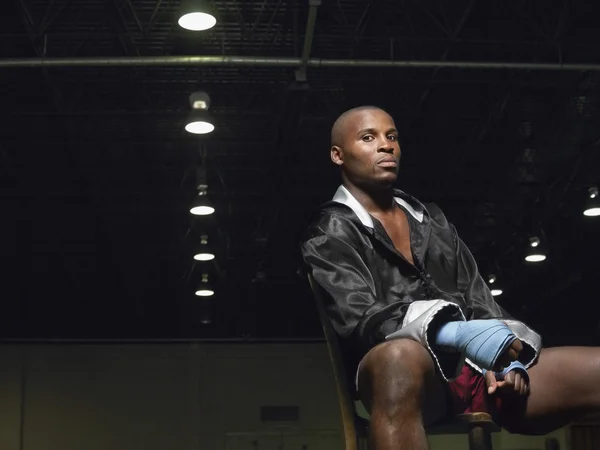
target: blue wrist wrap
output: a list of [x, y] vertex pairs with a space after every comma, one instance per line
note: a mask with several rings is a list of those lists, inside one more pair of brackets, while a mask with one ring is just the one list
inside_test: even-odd
[[[517, 361], [513, 361], [512, 363], [501, 372], [495, 372], [497, 382], [498, 381], [502, 381], [505, 377], [510, 371], [516, 371], [520, 372], [527, 382], [529, 382], [529, 376], [527, 371], [525, 367], [521, 362]], [[483, 368], [482, 372], [483, 376], [488, 371]]]
[[491, 369], [495, 364], [497, 359], [509, 346], [516, 338], [510, 329], [501, 321], [494, 319], [486, 320], [458, 321], [448, 323], [440, 327], [436, 336], [436, 344], [454, 348], [460, 351], [475, 364], [485, 369]]

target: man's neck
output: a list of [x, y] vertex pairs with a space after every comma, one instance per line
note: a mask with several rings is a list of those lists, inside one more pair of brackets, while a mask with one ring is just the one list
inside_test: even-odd
[[395, 211], [395, 206], [394, 193], [392, 187], [373, 191], [369, 190], [369, 191], [348, 183], [349, 184], [343, 183], [346, 188], [365, 209], [370, 214], [382, 214], [393, 212]]

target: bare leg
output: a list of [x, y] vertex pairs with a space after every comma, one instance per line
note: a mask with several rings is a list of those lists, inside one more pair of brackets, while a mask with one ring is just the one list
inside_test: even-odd
[[528, 370], [530, 378], [530, 395], [519, 402], [509, 411], [514, 418], [508, 428], [513, 432], [524, 434], [545, 434], [568, 424], [574, 420], [590, 412], [600, 411], [600, 348], [594, 347], [559, 347], [542, 349], [538, 362]]
[[434, 362], [426, 349], [417, 342], [405, 339], [383, 343], [374, 348], [364, 357], [359, 374], [359, 390], [360, 398], [371, 415], [370, 426], [370, 437], [373, 450], [428, 450], [428, 445], [424, 426], [441, 418], [446, 413], [446, 396], [443, 384], [436, 374]]

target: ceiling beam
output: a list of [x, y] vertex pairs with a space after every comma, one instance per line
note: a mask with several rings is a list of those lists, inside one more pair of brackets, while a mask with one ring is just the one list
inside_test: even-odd
[[[44, 57], [22, 58], [8, 58], [0, 59], [0, 69], [46, 67], [118, 67], [145, 66], [149, 67], [166, 66], [186, 66], [191, 67], [214, 66], [279, 67], [295, 68], [302, 65], [302, 59], [295, 57], [224, 56], [142, 56], [138, 57], [92, 57], [70, 58]], [[314, 68], [338, 68], [342, 67], [353, 68], [402, 68], [413, 69], [450, 68], [474, 70], [486, 69], [491, 70], [583, 71], [600, 71], [600, 63], [571, 63], [567, 64], [559, 63], [473, 61], [444, 61], [440, 60], [420, 61], [395, 60], [341, 59], [311, 58], [307, 62], [307, 67]]]

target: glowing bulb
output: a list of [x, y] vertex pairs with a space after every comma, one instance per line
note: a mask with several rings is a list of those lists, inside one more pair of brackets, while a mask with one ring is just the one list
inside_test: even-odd
[[546, 258], [546, 256], [542, 254], [532, 254], [525, 257], [525, 260], [529, 262], [540, 262], [545, 260]]
[[190, 213], [194, 215], [208, 215], [212, 214], [216, 211], [213, 207], [207, 206], [197, 206], [190, 209]]
[[214, 295], [214, 291], [210, 289], [200, 289], [196, 291], [195, 294], [197, 296], [205, 297]]
[[593, 217], [600, 216], [600, 207], [594, 207], [592, 208], [586, 209], [583, 214], [588, 217]]
[[185, 126], [185, 130], [192, 134], [207, 134], [212, 132], [215, 128], [214, 124], [204, 121], [195, 121], [189, 123]]
[[216, 25], [216, 18], [210, 14], [199, 12], [194, 12], [183, 15], [178, 21], [178, 24], [183, 28], [192, 31], [203, 31], [211, 28]]
[[193, 258], [198, 261], [209, 261], [214, 259], [215, 257], [215, 255], [210, 253], [198, 253], [200, 254], [196, 254]]

